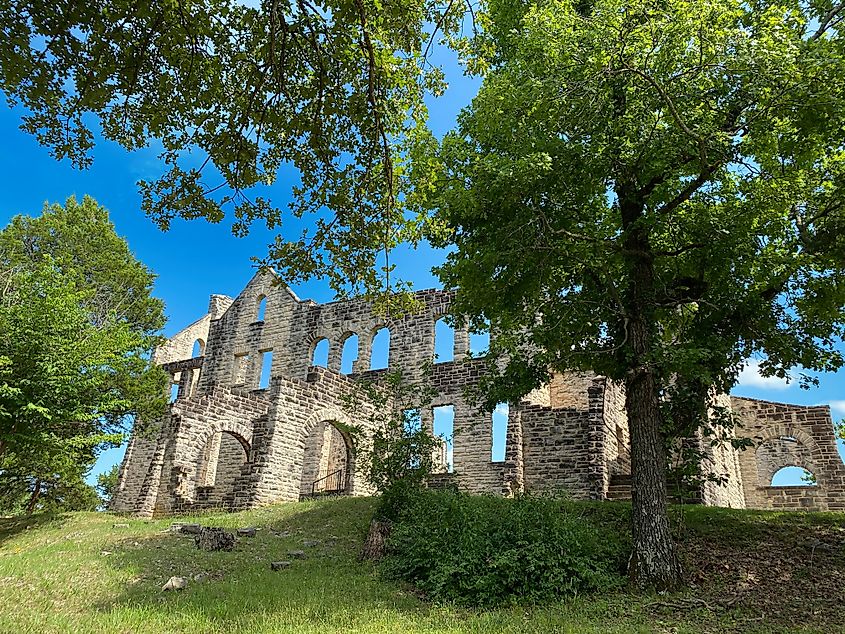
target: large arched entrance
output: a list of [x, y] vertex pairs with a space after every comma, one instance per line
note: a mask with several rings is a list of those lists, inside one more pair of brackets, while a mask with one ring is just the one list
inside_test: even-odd
[[332, 421], [322, 421], [313, 426], [305, 441], [300, 492], [301, 496], [345, 494], [351, 490], [354, 467], [354, 456], [351, 441]]
[[196, 472], [196, 504], [201, 507], [231, 507], [234, 499], [234, 489], [235, 483], [249, 457], [249, 444], [244, 438], [230, 431], [215, 431], [209, 435], [200, 454]]

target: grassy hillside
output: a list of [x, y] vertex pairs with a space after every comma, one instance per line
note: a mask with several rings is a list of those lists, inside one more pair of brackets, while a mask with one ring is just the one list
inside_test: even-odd
[[[240, 538], [234, 552], [197, 552], [192, 537], [168, 532], [171, 520], [143, 521], [92, 513], [0, 520], [0, 632], [160, 633], [193, 632], [304, 632], [512, 632], [527, 633], [568, 632], [845, 632], [845, 516], [838, 514], [785, 514], [694, 508], [673, 510], [692, 587], [674, 595], [634, 595], [590, 596], [543, 607], [522, 606], [480, 612], [428, 604], [411, 591], [381, 579], [371, 565], [357, 562], [357, 553], [373, 509], [372, 499], [342, 499], [284, 505], [238, 514], [206, 515], [196, 519], [204, 525], [260, 528], [255, 538]], [[584, 510], [624, 529], [628, 508], [625, 504], [583, 504]], [[289, 550], [305, 550], [306, 560], [294, 560], [290, 568], [271, 572], [270, 561], [288, 559]], [[187, 590], [163, 593], [162, 586], [173, 575], [190, 578]]]

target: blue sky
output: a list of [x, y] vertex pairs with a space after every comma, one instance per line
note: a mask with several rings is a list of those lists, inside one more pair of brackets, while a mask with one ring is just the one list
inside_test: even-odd
[[[154, 293], [165, 301], [168, 318], [165, 334], [173, 334], [205, 313], [210, 293], [221, 293], [236, 296], [252, 275], [250, 256], [264, 256], [273, 235], [257, 223], [247, 238], [234, 238], [226, 221], [216, 225], [201, 221], [174, 221], [169, 232], [162, 233], [142, 214], [136, 182], [142, 178], [154, 178], [160, 174], [155, 151], [150, 149], [129, 154], [114, 144], [101, 141], [94, 150], [94, 165], [86, 171], [76, 171], [66, 162], [57, 162], [30, 136], [18, 130], [21, 113], [0, 104], [0, 132], [4, 149], [0, 156], [0, 182], [4, 191], [0, 201], [0, 222], [4, 225], [15, 214], [37, 215], [45, 202], [61, 202], [70, 196], [90, 195], [109, 210], [118, 232], [126, 238], [137, 257], [158, 274]], [[744, 373], [734, 393], [743, 396], [802, 404], [831, 404], [835, 418], [845, 417], [845, 371], [820, 377], [820, 387], [802, 391], [796, 384], [760, 377], [753, 363]], [[438, 135], [451, 128], [460, 109], [469, 103], [478, 86], [478, 80], [465, 78], [448, 52], [440, 50], [435, 62], [443, 64], [451, 86], [443, 96], [430, 102], [432, 128]], [[422, 246], [415, 253], [405, 248], [394, 256], [400, 275], [419, 288], [437, 286], [429, 269], [440, 262], [443, 253]], [[300, 297], [323, 301], [332, 300], [331, 290], [319, 280], [293, 287]], [[295, 175], [282, 176], [269, 191], [274, 204], [285, 206]], [[108, 469], [122, 458], [123, 448], [104, 452], [91, 476]], [[500, 411], [494, 442], [494, 457], [502, 456], [504, 441]]]

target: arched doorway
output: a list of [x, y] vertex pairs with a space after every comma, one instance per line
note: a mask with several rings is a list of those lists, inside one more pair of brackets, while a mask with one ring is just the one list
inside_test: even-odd
[[218, 431], [209, 435], [200, 454], [199, 461], [196, 472], [196, 502], [199, 506], [210, 507], [230, 507], [234, 499], [234, 484], [249, 456], [249, 445], [245, 439], [230, 431]]
[[340, 494], [348, 493], [351, 489], [354, 470], [354, 460], [351, 442], [347, 435], [343, 432], [331, 421], [321, 421], [312, 428], [305, 441], [300, 492], [301, 496]]

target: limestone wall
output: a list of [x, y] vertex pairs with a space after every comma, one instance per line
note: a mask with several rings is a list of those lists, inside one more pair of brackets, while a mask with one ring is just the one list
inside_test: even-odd
[[[615, 436], [605, 438], [617, 428], [603, 420], [604, 392], [588, 395], [595, 387], [591, 374], [556, 377], [551, 384], [529, 394], [521, 404], [510, 404], [505, 461], [492, 461], [493, 413], [479, 410], [466, 400], [466, 388], [476, 384], [485, 368], [482, 360], [466, 359], [470, 336], [466, 328], [455, 330], [451, 360], [435, 359], [436, 320], [448, 314], [452, 293], [427, 289], [415, 294], [419, 309], [395, 319], [377, 315], [368, 302], [358, 300], [318, 304], [298, 298], [269, 272], [259, 272], [235, 299], [213, 295], [208, 314], [164, 345], [156, 356], [180, 386], [179, 396], [156, 441], [139, 442], [125, 461], [126, 485], [120, 508], [134, 508], [138, 513], [171, 512], [199, 506], [226, 503], [238, 509], [276, 501], [297, 499], [346, 452], [349, 494], [369, 493], [368, 487], [355, 472], [355, 443], [367, 441], [344, 436], [343, 447], [333, 431], [326, 451], [327, 430], [367, 424], [371, 413], [365, 407], [353, 417], [345, 410], [341, 395], [355, 385], [340, 373], [344, 341], [358, 335], [357, 357], [351, 367], [353, 378], [382, 379], [386, 370], [370, 370], [373, 337], [382, 327], [390, 329], [389, 369], [403, 368], [409, 381], [426, 382], [437, 394], [421, 413], [422, 423], [432, 428], [434, 407], [451, 406], [454, 412], [452, 480], [464, 491], [497, 493], [548, 488], [565, 489], [575, 496], [602, 497], [611, 462], [619, 462]], [[214, 441], [223, 431], [235, 435], [248, 450], [249, 458], [238, 473], [228, 472], [225, 493], [218, 482], [216, 457], [223, 455]], [[312, 367], [314, 347], [324, 338], [329, 341], [328, 369]], [[270, 389], [259, 389], [262, 355], [272, 353]], [[205, 340], [202, 358], [189, 358], [195, 339]], [[619, 411], [611, 402], [608, 407], [613, 417]], [[431, 363], [429, 374], [423, 375], [421, 368]]]
[[[631, 474], [630, 442], [622, 387], [586, 372], [562, 374], [509, 407], [504, 461], [492, 461], [493, 423], [491, 412], [480, 411], [467, 400], [467, 389], [478, 383], [485, 369], [483, 360], [467, 358], [470, 337], [466, 327], [455, 331], [451, 359], [435, 359], [436, 320], [449, 313], [452, 293], [432, 289], [415, 293], [419, 310], [397, 317], [380, 316], [367, 301], [355, 300], [319, 304], [299, 298], [268, 271], [258, 272], [237, 297], [211, 296], [208, 313], [156, 350], [155, 358], [172, 376], [180, 390], [166, 417], [146, 436], [133, 436], [124, 460], [112, 509], [148, 515], [215, 506], [238, 509], [291, 500], [310, 494], [315, 481], [341, 468], [346, 494], [361, 495], [372, 492], [356, 468], [357, 454], [369, 445], [378, 415], [403, 406], [397, 403], [377, 404], [362, 399], [351, 412], [344, 396], [361, 391], [355, 380], [383, 381], [387, 370], [371, 369], [373, 338], [382, 327], [390, 330], [388, 369], [404, 369], [406, 380], [433, 388], [434, 398], [419, 412], [422, 423], [432, 429], [434, 407], [451, 406], [454, 412], [453, 453], [454, 473], [448, 475], [448, 482], [468, 492], [505, 494], [549, 490], [562, 491], [575, 498], [605, 499], [612, 476]], [[709, 450], [713, 470], [728, 475], [728, 487], [704, 486], [704, 503], [767, 508], [844, 508], [845, 470], [838, 458], [828, 410], [821, 408], [802, 408], [736, 398], [728, 402], [744, 420], [747, 433], [760, 435], [757, 449], [739, 454], [725, 446]], [[778, 491], [769, 487], [772, 469], [784, 461], [808, 467], [820, 480], [814, 491]], [[342, 368], [343, 346], [354, 335], [359, 339], [351, 367]], [[314, 349], [323, 339], [328, 342], [327, 368], [314, 367]], [[263, 360], [271, 360], [269, 379], [261, 383]], [[192, 356], [196, 340], [204, 343], [200, 356]]]
[[[695, 440], [704, 457], [701, 467], [703, 475], [711, 475], [719, 479], [717, 482], [707, 477], [700, 491], [703, 504], [733, 508], [746, 508], [742, 474], [740, 464], [740, 452], [733, 448], [731, 442], [736, 436], [736, 429], [719, 430], [723, 437], [719, 439], [706, 437], [700, 432]], [[731, 410], [731, 398], [725, 394], [712, 395], [711, 407]], [[711, 408], [711, 416], [716, 411]]]
[[130, 438], [124, 458], [119, 469], [118, 486], [110, 502], [110, 509], [117, 512], [131, 512], [135, 510], [135, 502], [139, 499], [146, 475], [149, 467], [152, 463], [157, 444], [157, 432], [147, 436], [134, 433]]
[[[732, 407], [743, 423], [740, 434], [753, 440], [756, 447], [740, 453], [739, 458], [746, 506], [750, 508], [779, 508], [833, 510], [845, 510], [845, 468], [838, 452], [829, 408], [825, 406], [809, 407], [785, 404], [745, 398], [733, 397], [731, 401]], [[813, 487], [771, 487], [772, 476], [781, 468], [787, 466], [805, 467], [815, 475], [818, 484]]]
[[[370, 370], [373, 338], [382, 327], [390, 331], [389, 368], [403, 367], [413, 372], [434, 359], [435, 323], [440, 316], [448, 313], [452, 293], [444, 291], [421, 291], [414, 294], [420, 305], [420, 310], [397, 319], [383, 317], [375, 313], [370, 302], [358, 300], [318, 304], [309, 300], [303, 301], [285, 286], [278, 283], [273, 272], [261, 272], [255, 276], [219, 319], [211, 321], [208, 336], [209, 341], [201, 389], [210, 389], [216, 385], [228, 386], [239, 385], [251, 390], [258, 386], [262, 353], [272, 352], [272, 375], [304, 379], [312, 363], [315, 347], [323, 338], [329, 341], [328, 369], [340, 372], [344, 342], [355, 334], [358, 338], [357, 360], [352, 365], [353, 374]], [[467, 328], [454, 332], [454, 360], [465, 358], [469, 342]], [[263, 320], [258, 320], [258, 306], [262, 299], [267, 299]]]

